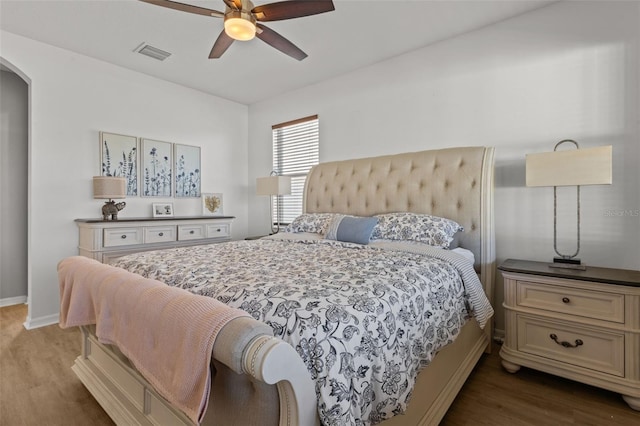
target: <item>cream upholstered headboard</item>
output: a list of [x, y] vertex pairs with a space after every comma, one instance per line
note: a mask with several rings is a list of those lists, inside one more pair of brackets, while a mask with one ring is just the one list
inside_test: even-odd
[[426, 213], [455, 220], [466, 229], [459, 237], [459, 245], [472, 251], [476, 259], [475, 265], [488, 296], [492, 300], [495, 259], [495, 249], [493, 203], [493, 183], [494, 147], [460, 147], [323, 163], [312, 168], [305, 183], [304, 210], [309, 213], [332, 212], [363, 216], [394, 212], [405, 212]]

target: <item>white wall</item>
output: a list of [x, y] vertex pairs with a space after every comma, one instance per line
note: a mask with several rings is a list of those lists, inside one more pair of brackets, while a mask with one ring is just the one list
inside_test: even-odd
[[[10, 33], [1, 31], [1, 55], [31, 79], [30, 117], [31, 121], [30, 190], [30, 301], [27, 328], [57, 321], [59, 299], [56, 269], [57, 262], [64, 257], [77, 254], [77, 231], [74, 218], [98, 218], [103, 200], [92, 200], [91, 177], [100, 173], [98, 132], [104, 131], [199, 146], [201, 150], [203, 192], [220, 192], [224, 194], [225, 213], [237, 217], [233, 225], [233, 238], [245, 237], [247, 229], [247, 147], [248, 111], [246, 106], [169, 83]], [[151, 203], [159, 199], [138, 197], [126, 199], [127, 207], [120, 213], [120, 217], [151, 217]], [[201, 199], [160, 199], [173, 202], [176, 216], [201, 214]]]
[[28, 88], [26, 82], [13, 72], [1, 70], [0, 75], [0, 237], [0, 306], [27, 302], [27, 173], [28, 155]]
[[[271, 125], [277, 123], [317, 113], [320, 119], [321, 161], [333, 160], [454, 146], [483, 145], [496, 147], [496, 239], [498, 261], [514, 258], [548, 261], [553, 257], [553, 209], [551, 188], [525, 188], [525, 153], [552, 151], [555, 143], [566, 138], [576, 139], [583, 147], [612, 144], [614, 152], [614, 184], [610, 186], [592, 186], [582, 188], [582, 247], [580, 256], [587, 265], [640, 269], [640, 200], [639, 63], [640, 2], [576, 2], [572, 1], [552, 5], [304, 89], [249, 106], [249, 184], [254, 185], [255, 177], [268, 173], [271, 162]], [[266, 233], [268, 202], [257, 197], [249, 197], [249, 234]], [[499, 278], [494, 304], [497, 308], [496, 327], [503, 330], [502, 282]], [[560, 251], [570, 252], [574, 247], [575, 225], [567, 219], [568, 243]], [[563, 213], [574, 214], [575, 204], [559, 207]], [[560, 195], [569, 198], [572, 193], [566, 192]]]

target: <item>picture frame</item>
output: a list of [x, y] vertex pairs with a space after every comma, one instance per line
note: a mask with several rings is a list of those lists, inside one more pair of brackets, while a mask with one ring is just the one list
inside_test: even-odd
[[154, 218], [163, 217], [174, 217], [174, 212], [173, 203], [162, 202], [164, 203], [152, 203], [152, 213]]
[[125, 177], [126, 181], [126, 191], [127, 197], [131, 197], [138, 196], [139, 157], [138, 152], [138, 137], [105, 132], [101, 131], [99, 134], [101, 176]]
[[193, 197], [197, 198], [201, 197], [201, 156], [200, 147], [180, 144], [174, 144], [175, 164], [175, 197]]
[[203, 216], [218, 216], [223, 215], [223, 193], [202, 193], [202, 196]]
[[151, 139], [141, 139], [141, 178], [140, 182], [141, 188], [141, 195], [144, 197], [171, 197], [173, 193], [173, 144], [169, 142], [158, 141]]

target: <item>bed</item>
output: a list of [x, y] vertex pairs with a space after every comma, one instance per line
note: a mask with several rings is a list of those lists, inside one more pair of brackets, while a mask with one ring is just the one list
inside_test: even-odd
[[[280, 288], [262, 290], [263, 283], [256, 287], [240, 286], [217, 294], [201, 285], [203, 275], [214, 281], [223, 281], [223, 276], [210, 272], [195, 273], [200, 267], [185, 260], [184, 249], [174, 249], [175, 261], [167, 252], [133, 255], [119, 260], [119, 266], [147, 277], [168, 282], [183, 274], [186, 280], [172, 284], [182, 287], [199, 288], [207, 295], [240, 308], [254, 317], [234, 319], [220, 330], [212, 350], [211, 391], [205, 418], [196, 420], [169, 403], [116, 346], [100, 343], [93, 326], [83, 326], [83, 350], [72, 368], [117, 424], [257, 424], [318, 424], [321, 417], [324, 424], [438, 424], [483, 352], [489, 348], [491, 321], [486, 317], [482, 322], [457, 316], [442, 320], [454, 324], [455, 336], [447, 336], [445, 331], [436, 331], [446, 341], [454, 340], [428, 361], [396, 360], [385, 354], [387, 368], [363, 366], [353, 360], [360, 350], [364, 358], [373, 356], [362, 350], [364, 334], [348, 322], [366, 323], [372, 315], [359, 317], [339, 311], [325, 310], [323, 316], [337, 318], [346, 349], [336, 351], [332, 345], [320, 347], [321, 329], [329, 327], [318, 322], [314, 310], [320, 302], [305, 300], [310, 295]], [[456, 234], [456, 244], [472, 253], [474, 262], [465, 273], [478, 277], [488, 301], [492, 299], [495, 260], [493, 226], [493, 148], [468, 147], [427, 151], [319, 164], [311, 170], [305, 185], [304, 210], [307, 215], [341, 214], [366, 217], [404, 212], [447, 218], [459, 223], [465, 230]], [[236, 272], [242, 277], [244, 267], [265, 252], [279, 252], [292, 245], [305, 254], [293, 263], [303, 263], [307, 257], [317, 264], [329, 251], [339, 253], [349, 270], [349, 262], [383, 264], [375, 276], [387, 274], [399, 263], [415, 264], [424, 276], [424, 248], [394, 250], [394, 241], [375, 241], [361, 249], [350, 243], [285, 233], [269, 240], [233, 242], [224, 248], [202, 246], [187, 254], [190, 259], [246, 255]], [[383, 299], [379, 290], [379, 300], [354, 293], [342, 295], [361, 311], [371, 314], [378, 309], [377, 304], [390, 304], [405, 296], [410, 307], [397, 317], [397, 322], [406, 321], [411, 312], [421, 314], [426, 310], [422, 297], [411, 287], [404, 296]], [[356, 375], [373, 383], [373, 377], [384, 377], [378, 387], [399, 388], [402, 398], [413, 401], [407, 406], [392, 396], [381, 398], [381, 390], [372, 391], [365, 383], [357, 387]], [[397, 341], [407, 340], [410, 331], [396, 331], [395, 319], [387, 314], [387, 321], [379, 323], [376, 337], [393, 335]], [[286, 266], [286, 259], [296, 256], [293, 251], [275, 264], [273, 275], [264, 268], [261, 273], [267, 281], [285, 281], [287, 277], [277, 274], [296, 265]], [[333, 369], [350, 378], [359, 393], [324, 374], [322, 368]], [[429, 253], [436, 263], [455, 265], [455, 255], [440, 249], [439, 254]], [[410, 371], [421, 369], [414, 386], [397, 368], [403, 364]], [[274, 297], [280, 291], [289, 291], [288, 300], [277, 306], [266, 296]], [[292, 308], [308, 312], [308, 316], [296, 316], [295, 326], [286, 325]], [[319, 365], [308, 355], [315, 350], [324, 352], [326, 365]], [[265, 320], [264, 311], [272, 309], [275, 317], [285, 318], [284, 324]], [[416, 348], [405, 341], [396, 352], [416, 352]], [[315, 399], [318, 389], [325, 389], [333, 400]], [[182, 272], [162, 270], [170, 263], [183, 266]], [[340, 291], [333, 287], [324, 287], [325, 292], [335, 298]], [[366, 410], [365, 420], [345, 412]], [[261, 295], [262, 304], [246, 298], [248, 293]], [[385, 420], [389, 410], [401, 412], [405, 413]], [[359, 346], [348, 347], [346, 341], [359, 339]], [[314, 340], [301, 329], [313, 327]], [[297, 335], [298, 341], [286, 343], [281, 339]], [[225, 274], [229, 272], [231, 259], [225, 259]], [[413, 280], [403, 279], [394, 291]], [[157, 267], [158, 258], [163, 259], [164, 267]], [[380, 369], [379, 376], [371, 372]]]

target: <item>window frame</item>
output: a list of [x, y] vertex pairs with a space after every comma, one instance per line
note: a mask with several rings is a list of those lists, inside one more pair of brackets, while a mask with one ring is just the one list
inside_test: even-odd
[[[304, 211], [304, 186], [309, 170], [315, 165], [319, 163], [319, 119], [317, 114], [273, 125], [272, 130], [272, 166], [275, 173], [279, 175], [291, 177], [292, 183], [291, 196], [277, 196], [277, 202], [272, 204], [272, 217], [275, 225], [287, 225], [296, 217]], [[288, 131], [288, 135], [282, 134]]]

